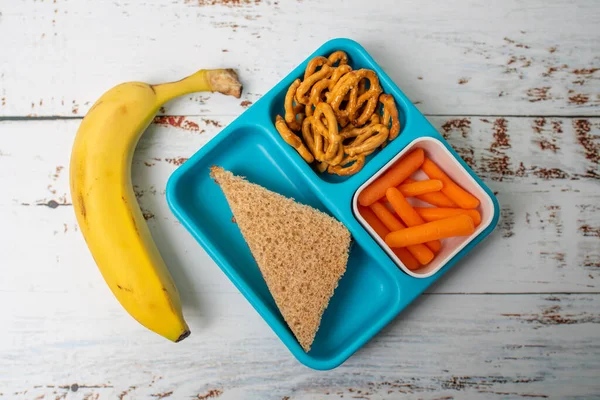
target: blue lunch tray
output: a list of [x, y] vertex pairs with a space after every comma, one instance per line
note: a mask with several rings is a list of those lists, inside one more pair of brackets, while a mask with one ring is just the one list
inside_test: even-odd
[[[300, 362], [313, 369], [326, 370], [339, 366], [377, 333], [424, 291], [452, 267], [495, 228], [499, 215], [498, 202], [491, 192], [359, 44], [349, 39], [335, 39], [326, 42], [258, 101], [224, 129], [173, 173], [168, 182], [166, 192], [168, 204], [175, 215], [264, 319], [280, 339]], [[493, 219], [486, 229], [454, 256], [440, 271], [427, 278], [413, 278], [401, 270], [355, 218], [352, 209], [352, 198], [358, 188], [414, 139], [427, 136], [440, 140], [493, 201]], [[341, 221], [349, 230], [353, 239], [347, 270], [323, 316], [321, 324], [310, 352], [305, 353], [284, 321], [236, 224], [231, 221], [232, 213], [220, 188], [209, 176], [209, 167], [218, 165], [268, 189], [319, 209]], [[370, 156], [362, 170], [351, 177], [320, 174], [303, 160], [298, 153], [281, 138], [274, 126], [276, 114], [282, 115], [285, 93], [292, 82], [302, 75], [309, 60], [316, 56], [327, 56], [335, 50], [344, 50], [348, 55], [353, 69], [368, 68], [376, 71], [384, 92], [394, 95], [400, 115], [402, 130], [399, 136], [384, 148]]]

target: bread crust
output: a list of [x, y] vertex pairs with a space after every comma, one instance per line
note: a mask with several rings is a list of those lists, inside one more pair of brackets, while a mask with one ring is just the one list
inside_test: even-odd
[[344, 225], [332, 217], [312, 207], [300, 203], [232, 174], [232, 173], [214, 165], [211, 169], [211, 177], [220, 185], [239, 228], [284, 319], [304, 350], [308, 353], [313, 342], [323, 314], [338, 284], [346, 269], [351, 238], [350, 233]]

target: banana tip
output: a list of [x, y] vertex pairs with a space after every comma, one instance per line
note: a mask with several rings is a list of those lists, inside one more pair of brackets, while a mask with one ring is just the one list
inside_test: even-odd
[[174, 342], [176, 343], [180, 342], [189, 336], [190, 336], [191, 332], [189, 329], [185, 331], [178, 337], [178, 339]]
[[221, 70], [216, 70], [212, 71], [209, 75], [209, 79], [213, 90], [221, 93], [226, 95], [230, 95], [237, 98], [241, 97], [243, 87], [241, 83], [235, 70], [231, 69], [223, 69]]

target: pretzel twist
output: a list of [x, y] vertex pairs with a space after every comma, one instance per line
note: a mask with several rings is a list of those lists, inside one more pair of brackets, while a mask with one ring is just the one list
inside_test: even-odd
[[[315, 158], [319, 161], [324, 162], [325, 160], [325, 152], [324, 147], [326, 139], [323, 136], [317, 129], [316, 125], [315, 123], [313, 130], [314, 135], [315, 151]], [[314, 116], [313, 118], [313, 125], [314, 123]]]
[[[338, 131], [338, 123], [331, 107], [326, 102], [320, 102], [315, 108], [313, 117], [317, 127], [321, 134], [327, 138], [328, 144], [325, 154], [325, 161], [329, 161], [333, 159], [337, 153], [339, 144], [341, 143], [341, 137]], [[324, 116], [327, 124], [326, 128], [321, 120], [321, 116]]]
[[322, 65], [327, 65], [331, 66], [331, 62], [327, 58], [320, 56], [318, 56], [309, 61], [309, 62], [306, 67], [303, 80], [305, 80], [310, 76], [314, 74], [317, 68], [324, 66]]
[[308, 117], [312, 116], [314, 112], [314, 109], [312, 104], [310, 103], [305, 105], [305, 116]]
[[300, 130], [301, 124], [297, 120], [296, 115], [298, 114], [298, 110], [295, 106], [294, 101], [294, 97], [297, 89], [300, 85], [301, 82], [300, 79], [296, 79], [289, 88], [286, 94], [284, 102], [284, 107], [285, 111], [284, 118], [286, 122], [290, 129], [296, 131]]
[[[356, 74], [356, 71], [351, 71], [342, 76], [335, 85], [331, 91], [327, 101], [331, 106], [338, 118], [349, 118], [351, 114], [353, 114], [357, 103], [358, 93], [356, 86], [361, 77]], [[340, 108], [343, 101], [348, 101], [344, 110]]]
[[[366, 69], [362, 69], [356, 72], [359, 75], [361, 80], [365, 79], [369, 81], [370, 86], [366, 91], [359, 96], [356, 102], [356, 106], [352, 110], [352, 112], [349, 116], [351, 122], [355, 125], [362, 125], [367, 122], [376, 109], [378, 102], [378, 98], [382, 91], [378, 78], [374, 71]], [[357, 112], [365, 105], [360, 114]]]
[[[361, 154], [356, 156], [351, 156], [345, 157], [339, 165], [335, 166], [328, 166], [328, 173], [336, 174], [340, 176], [347, 176], [352, 175], [356, 173], [361, 170], [365, 163], [365, 155]], [[349, 164], [353, 162], [350, 166]]]
[[[398, 112], [393, 96], [388, 94], [381, 94], [379, 97], [379, 102], [381, 102], [383, 106], [383, 111], [382, 124], [389, 128], [389, 141], [394, 140], [398, 136], [400, 129], [400, 124]], [[391, 128], [390, 125], [390, 119], [391, 121]]]
[[314, 135], [312, 124], [312, 117], [308, 117], [304, 119], [302, 126], [302, 136], [305, 143], [308, 149], [312, 154], [316, 158]]
[[360, 127], [350, 124], [344, 128], [340, 132], [340, 136], [341, 134], [343, 140], [353, 137], [356, 137], [369, 131], [369, 128], [372, 126], [380, 123], [380, 119], [378, 113], [373, 113], [370, 119], [369, 124], [364, 126]]
[[313, 156], [308, 150], [298, 136], [291, 131], [287, 125], [283, 117], [277, 114], [275, 126], [277, 130], [284, 140], [296, 150], [307, 163], [311, 163], [315, 160]]
[[328, 163], [324, 161], [322, 162], [320, 162], [317, 166], [317, 170], [321, 173], [325, 172], [328, 168]]
[[[344, 176], [355, 174], [362, 169], [366, 161], [366, 157], [398, 136], [401, 128], [397, 108], [392, 96], [384, 93], [374, 70], [366, 69], [353, 70], [348, 63], [348, 55], [343, 51], [335, 51], [327, 57], [319, 56], [312, 59], [307, 63], [303, 79], [296, 79], [289, 87], [284, 100], [285, 117], [277, 116], [275, 126], [283, 139], [293, 147], [309, 163], [317, 160], [316, 170]], [[381, 116], [376, 110], [381, 102]]]
[[345, 149], [342, 143], [340, 142], [338, 146], [338, 151], [336, 155], [333, 159], [328, 162], [330, 166], [335, 166], [341, 163], [345, 155]]
[[296, 90], [296, 100], [297, 102], [305, 105], [309, 103], [309, 98], [308, 94], [314, 84], [322, 79], [327, 78], [331, 75], [332, 69], [329, 65], [325, 64], [319, 71], [315, 72], [306, 78], [305, 79]]
[[354, 156], [358, 154], [370, 152], [374, 150], [388, 139], [389, 131], [383, 124], [377, 124], [367, 127], [368, 131], [358, 136], [350, 146], [346, 146], [345, 151], [349, 156]]
[[324, 90], [328, 88], [331, 82], [331, 79], [322, 79], [314, 84], [311, 90], [309, 98], [309, 102], [306, 106], [315, 106], [322, 101], [322, 94]]
[[343, 64], [345, 65], [341, 65], [334, 70], [330, 79], [328, 90], [331, 91], [342, 77], [343, 76], [350, 72], [353, 69], [348, 65]]
[[314, 122], [314, 116], [305, 118], [302, 127], [302, 136], [308, 148], [311, 152], [316, 160], [320, 162], [324, 161], [325, 155], [323, 148], [324, 139], [320, 132], [318, 132], [316, 126]]
[[339, 62], [338, 66], [347, 65], [348, 61], [348, 57], [346, 53], [345, 52], [340, 50], [341, 51], [336, 51], [329, 55], [328, 59], [329, 63], [333, 66], [336, 62]]

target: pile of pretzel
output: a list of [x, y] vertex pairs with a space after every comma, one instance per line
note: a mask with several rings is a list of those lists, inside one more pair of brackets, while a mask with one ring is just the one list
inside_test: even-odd
[[[289, 144], [294, 147], [307, 163], [318, 162], [318, 171], [344, 176], [354, 174], [361, 170], [365, 163], [365, 157], [398, 136], [400, 129], [398, 113], [393, 97], [383, 93], [376, 73], [369, 69], [353, 70], [348, 64], [348, 55], [342, 51], [336, 51], [327, 58], [320, 56], [313, 58], [308, 64], [302, 80], [296, 79], [289, 88], [285, 97], [285, 111], [284, 118], [277, 114], [275, 126], [282, 138]], [[382, 106], [381, 116], [377, 109], [380, 102]]]

